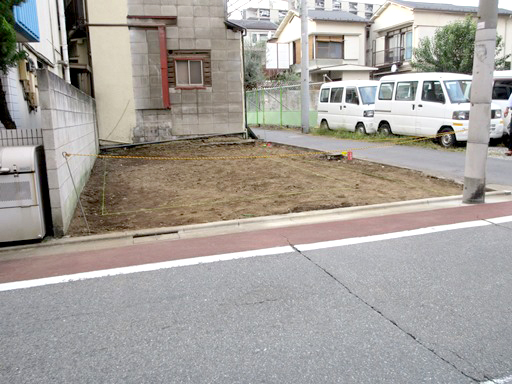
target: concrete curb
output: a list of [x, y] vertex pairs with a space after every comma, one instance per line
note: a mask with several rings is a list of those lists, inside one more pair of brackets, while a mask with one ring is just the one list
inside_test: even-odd
[[[312, 211], [260, 217], [207, 223], [129, 231], [79, 237], [68, 237], [57, 239], [51, 239], [41, 243], [29, 244], [0, 248], [0, 257], [9, 254], [34, 251], [41, 251], [45, 254], [95, 249], [101, 249], [133, 245], [158, 240], [173, 240], [202, 237], [275, 228], [312, 224], [334, 221], [340, 221], [422, 211], [465, 206], [462, 202], [462, 195], [422, 199], [372, 205]], [[512, 193], [507, 190], [486, 192], [486, 203], [507, 202], [512, 202]]]

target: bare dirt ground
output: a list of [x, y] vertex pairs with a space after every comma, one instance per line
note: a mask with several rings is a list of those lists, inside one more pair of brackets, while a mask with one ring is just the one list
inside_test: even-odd
[[[357, 160], [328, 160], [325, 155], [309, 152], [303, 149], [274, 144], [270, 146], [259, 141], [251, 142], [230, 138], [184, 141], [111, 150], [103, 154], [118, 156], [150, 156], [180, 158], [188, 160], [168, 160], [117, 158], [97, 159], [89, 181], [80, 198], [92, 233], [97, 233], [173, 226], [314, 210], [364, 205], [461, 194], [463, 188], [456, 183], [427, 176], [419, 172]], [[68, 233], [73, 237], [87, 234], [78, 208]], [[256, 156], [273, 156], [268, 158]]]

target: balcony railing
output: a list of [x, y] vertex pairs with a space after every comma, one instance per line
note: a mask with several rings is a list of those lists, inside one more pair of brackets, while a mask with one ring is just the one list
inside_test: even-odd
[[386, 50], [377, 51], [373, 53], [373, 65], [378, 67], [381, 66], [386, 66], [394, 64], [400, 63], [411, 60], [412, 56], [412, 47], [402, 48], [404, 47], [398, 47]]

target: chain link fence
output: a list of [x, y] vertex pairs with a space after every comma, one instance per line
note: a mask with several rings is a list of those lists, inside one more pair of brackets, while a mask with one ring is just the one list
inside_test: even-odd
[[[271, 87], [263, 87], [246, 92], [247, 104], [247, 121], [249, 125], [288, 127], [301, 127], [301, 84], [285, 85]], [[309, 117], [310, 127], [315, 127], [317, 123], [317, 107], [319, 90], [322, 83], [310, 83], [309, 95], [310, 97], [310, 110]]]

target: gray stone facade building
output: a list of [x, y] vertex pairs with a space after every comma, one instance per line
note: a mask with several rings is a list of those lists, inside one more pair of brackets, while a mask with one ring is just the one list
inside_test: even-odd
[[[242, 29], [226, 21], [225, 0], [114, 0], [118, 5], [116, 18], [111, 22], [105, 13], [110, 6], [99, 0], [89, 0], [89, 8], [92, 19], [89, 24], [94, 79], [99, 118], [100, 141], [150, 142], [182, 137], [208, 135], [245, 133], [243, 72]], [[116, 57], [110, 58], [120, 70], [114, 71], [99, 52], [108, 50], [107, 40], [116, 27], [118, 35], [110, 44], [128, 44], [126, 51], [131, 59], [130, 68], [121, 60], [122, 52]], [[104, 84], [116, 77], [121, 81], [123, 72], [125, 79], [124, 83], [125, 91], [114, 96], [115, 91]], [[125, 1], [126, 22], [120, 22], [119, 6]], [[122, 27], [126, 30], [129, 41], [123, 42]], [[129, 79], [132, 84], [132, 96], [126, 84]], [[121, 116], [116, 119], [112, 115]]]

